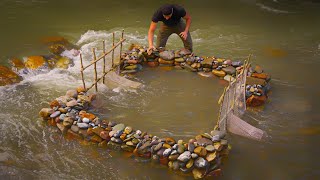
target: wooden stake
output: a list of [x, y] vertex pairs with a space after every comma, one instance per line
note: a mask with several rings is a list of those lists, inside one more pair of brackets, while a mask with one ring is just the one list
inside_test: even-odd
[[[121, 41], [120, 50], [120, 54], [119, 56], [120, 62], [121, 60], [122, 49], [123, 45]], [[121, 37], [120, 41], [123, 40], [124, 33], [124, 29], [123, 28]]]
[[81, 68], [80, 73], [81, 71], [81, 76], [83, 84], [83, 87], [86, 91], [86, 85], [85, 84], [83, 70], [84, 72], [83, 65], [82, 53], [80, 51], [80, 56]]
[[95, 88], [96, 92], [98, 92], [97, 81], [97, 69], [96, 62], [97, 64], [96, 59], [96, 57], [95, 48], [92, 48], [93, 55], [94, 57], [93, 56], [94, 62], [94, 71], [95, 75], [94, 80]]
[[[114, 66], [114, 49], [112, 51], [112, 64], [111, 68], [115, 67]], [[115, 34], [113, 31], [113, 41], [112, 45], [114, 48], [115, 45]]]
[[[105, 75], [106, 65], [106, 59], [104, 55], [103, 57], [103, 61], [104, 63], [103, 68], [103, 72]], [[105, 40], [103, 40], [103, 54], [105, 54]], [[103, 75], [103, 83], [105, 83], [105, 78]]]

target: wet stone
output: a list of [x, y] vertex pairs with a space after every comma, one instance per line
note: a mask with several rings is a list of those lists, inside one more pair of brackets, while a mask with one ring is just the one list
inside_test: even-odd
[[198, 157], [195, 161], [195, 163], [194, 163], [196, 167], [202, 169], [202, 168], [206, 168], [208, 165], [208, 161], [207, 161], [203, 158], [202, 157]]
[[66, 114], [60, 114], [59, 119], [59, 120], [63, 121], [66, 116]]
[[209, 145], [205, 147], [208, 152], [212, 152], [216, 150], [215, 149], [213, 145]]
[[71, 128], [72, 131], [76, 133], [78, 133], [79, 129], [80, 128], [76, 125], [72, 125]]
[[171, 161], [172, 161], [176, 160], [179, 156], [179, 154], [173, 154], [175, 155], [171, 155], [167, 158]]
[[192, 170], [192, 172], [194, 179], [202, 179], [204, 176], [204, 174], [199, 170], [195, 168]]
[[117, 131], [117, 132], [113, 134], [113, 137], [118, 138], [123, 134], [123, 130], [121, 130]]
[[185, 149], [184, 145], [180, 144], [179, 143], [178, 148], [177, 150], [179, 154], [183, 153], [185, 150]]
[[132, 127], [128, 126], [124, 129], [124, 133], [129, 134], [132, 132]]
[[50, 118], [54, 118], [58, 117], [61, 113], [60, 111], [56, 111], [50, 115]]
[[159, 143], [159, 145], [158, 143], [154, 149], [156, 151], [158, 151], [161, 147], [162, 149], [162, 147], [164, 143], [162, 142]]
[[194, 153], [195, 153], [200, 156], [202, 157], [206, 156], [207, 152], [205, 148], [201, 146], [199, 146], [195, 148]]
[[187, 169], [188, 167], [188, 169], [192, 167], [194, 163], [194, 161], [195, 160], [191, 159], [187, 162], [186, 167]]
[[167, 149], [163, 152], [163, 156], [166, 157], [168, 157], [170, 154], [172, 150], [173, 149], [169, 148]]
[[194, 159], [198, 158], [198, 155], [194, 153], [191, 154], [192, 159]]
[[74, 121], [73, 118], [69, 117], [65, 117], [63, 123], [64, 126], [67, 127], [71, 127], [71, 125], [72, 125]]
[[216, 156], [217, 158], [216, 152], [211, 153], [207, 154], [206, 159], [209, 163], [210, 162], [216, 159]]
[[226, 136], [226, 132], [224, 131], [222, 131], [214, 130], [209, 133], [213, 136], [218, 135], [220, 139], [224, 138]]
[[122, 143], [122, 140], [119, 138], [112, 137], [111, 140], [112, 142], [119, 143], [119, 144]]
[[134, 138], [133, 140], [132, 138], [132, 141], [135, 145], [139, 143], [140, 141], [138, 139]]
[[165, 143], [163, 145], [164, 148], [171, 148], [171, 146], [169, 144]]
[[178, 160], [182, 162], [186, 162], [189, 161], [190, 157], [191, 159], [191, 153], [189, 151], [185, 151], [185, 152], [181, 154], [178, 158]]
[[121, 148], [122, 147], [118, 144], [112, 141], [109, 141], [107, 145], [108, 148], [115, 150], [120, 150]]
[[179, 154], [178, 153], [178, 151], [173, 149], [171, 153], [171, 155]]
[[121, 145], [121, 149], [128, 152], [133, 152], [134, 148], [134, 147], [127, 145]]
[[197, 141], [198, 145], [203, 146], [212, 145], [212, 141], [206, 138], [202, 138], [198, 140]]
[[179, 162], [177, 161], [173, 161], [173, 170], [175, 170], [175, 171], [179, 169], [180, 167], [179, 166]]
[[194, 143], [189, 142], [188, 145], [188, 152], [189, 150], [192, 154], [194, 151], [195, 147]]

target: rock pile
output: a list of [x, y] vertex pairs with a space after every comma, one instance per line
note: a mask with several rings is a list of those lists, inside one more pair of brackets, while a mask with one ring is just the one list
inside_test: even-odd
[[186, 142], [182, 140], [177, 141], [171, 137], [164, 138], [160, 138], [151, 134], [134, 129], [121, 123], [117, 123], [102, 119], [91, 113], [87, 112], [88, 108], [96, 95], [88, 95], [82, 87], [75, 90], [71, 90], [67, 91], [66, 95], [57, 98], [50, 103], [50, 108], [43, 108], [38, 114], [50, 125], [58, 127], [63, 134], [70, 138], [92, 143], [97, 144], [102, 147], [107, 147], [116, 150], [120, 150], [128, 152], [136, 161], [158, 163], [162, 164], [175, 171], [192, 175], [196, 179], [202, 178], [206, 176], [218, 176], [221, 172], [220, 168], [222, 159], [227, 156], [230, 149], [228, 142], [225, 138], [225, 132], [214, 130], [209, 133], [198, 135], [194, 138]]
[[[131, 73], [135, 73], [141, 70], [144, 63], [151, 67], [164, 66], [173, 66], [177, 69], [185, 69], [192, 72], [196, 72], [200, 75], [206, 77], [210, 77], [214, 75], [226, 81], [234, 81], [237, 75], [243, 70], [243, 62], [239, 60], [235, 61], [228, 59], [213, 57], [201, 57], [195, 55], [186, 49], [176, 50], [176, 51], [160, 49], [153, 50], [152, 52], [147, 52], [147, 48], [139, 45], [132, 44], [128, 51], [123, 54], [122, 57], [121, 73], [124, 74]], [[256, 68], [250, 67], [247, 75], [246, 98], [246, 102], [247, 106], [261, 106], [267, 101], [267, 94], [270, 89], [270, 76], [264, 72], [260, 66], [254, 67]]]

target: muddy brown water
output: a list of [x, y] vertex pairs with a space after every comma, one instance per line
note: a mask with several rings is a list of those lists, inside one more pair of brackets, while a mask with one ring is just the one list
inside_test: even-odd
[[[208, 56], [212, 55], [234, 59], [243, 59], [249, 54], [253, 54], [253, 62], [262, 66], [272, 77], [272, 92], [263, 111], [247, 113], [244, 119], [267, 132], [270, 138], [265, 142], [257, 142], [229, 134], [228, 139], [232, 146], [232, 151], [223, 166], [223, 176], [219, 179], [316, 179], [320, 176], [319, 163], [320, 115], [318, 111], [320, 104], [320, 88], [317, 73], [319, 68], [320, 44], [319, 3], [310, 1], [259, 1], [247, 0], [222, 2], [201, 0], [194, 2], [173, 1], [185, 6], [193, 18], [191, 33], [194, 43], [195, 54]], [[68, 89], [76, 87], [82, 83], [79, 77], [79, 61], [75, 61], [76, 66], [68, 70], [56, 70], [42, 74], [26, 76], [24, 81], [14, 86], [0, 88], [0, 179], [165, 179], [192, 179], [173, 172], [162, 166], [154, 166], [147, 163], [138, 163], [131, 159], [126, 158], [124, 154], [81, 144], [64, 139], [56, 129], [44, 125], [38, 115], [40, 108], [48, 106], [49, 101], [64, 94]], [[74, 0], [64, 1], [14, 1], [2, 0], [0, 4], [0, 63], [6, 66], [8, 58], [15, 56], [21, 58], [32, 55], [47, 54], [47, 49], [39, 41], [42, 37], [60, 35], [79, 45], [83, 51], [89, 50], [101, 39], [110, 40], [112, 32], [125, 29], [126, 49], [131, 42], [147, 45], [147, 33], [152, 13], [163, 1], [156, 2], [134, 1], [78, 1]], [[104, 117], [162, 137], [168, 136], [186, 140], [200, 133], [210, 131], [216, 122], [218, 110], [217, 101], [224, 87], [216, 78], [204, 78], [190, 72], [176, 70], [168, 71], [163, 68], [146, 68], [134, 78], [146, 86], [137, 92], [115, 91], [102, 86], [99, 95], [99, 107], [94, 112]], [[177, 36], [172, 36], [168, 42], [168, 48], [173, 49], [181, 48], [182, 44]], [[93, 72], [89, 72], [85, 75], [90, 76]]]

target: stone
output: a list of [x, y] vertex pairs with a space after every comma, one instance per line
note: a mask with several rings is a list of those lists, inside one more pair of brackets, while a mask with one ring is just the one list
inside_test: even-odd
[[246, 84], [249, 85], [258, 85], [265, 86], [267, 84], [266, 80], [253, 77], [248, 76], [246, 79]]
[[[171, 155], [179, 154], [178, 153], [178, 151], [173, 149], [171, 153]], [[180, 154], [181, 154], [181, 153], [180, 152]]]
[[90, 121], [88, 118], [84, 118], [83, 117], [82, 122], [87, 123], [91, 122]]
[[56, 111], [50, 115], [50, 118], [54, 118], [58, 117], [61, 113], [60, 111]]
[[132, 141], [135, 145], [139, 143], [140, 142], [139, 139], [134, 138], [133, 140], [132, 138]]
[[243, 65], [244, 64], [240, 61], [233, 61], [232, 64], [233, 67], [238, 67]]
[[63, 108], [58, 108], [58, 110], [62, 113], [67, 113], [67, 109]]
[[225, 65], [227, 65], [231, 66], [232, 65], [232, 61], [230, 60], [226, 60], [222, 63]]
[[259, 73], [263, 73], [263, 70], [261, 66], [257, 65], [256, 67], [255, 65], [254, 72]]
[[14, 67], [15, 71], [18, 71], [25, 68], [25, 66], [23, 62], [19, 59], [14, 57], [15, 58], [11, 58], [9, 61], [9, 62], [11, 65], [13, 69]]
[[269, 75], [265, 73], [252, 73], [251, 76], [252, 77], [267, 80], [265, 81], [269, 81], [271, 79]]
[[207, 151], [204, 147], [200, 146], [199, 146], [195, 148], [194, 153], [195, 153], [200, 156], [203, 157], [205, 157], [207, 153]]
[[198, 145], [203, 146], [212, 145], [213, 142], [210, 140], [206, 138], [202, 138], [198, 140], [197, 141]]
[[223, 144], [222, 146], [220, 142], [216, 142], [215, 144], [214, 142], [214, 147], [216, 151], [221, 151], [223, 147]]
[[48, 118], [53, 112], [54, 114], [54, 110], [50, 108], [42, 108], [39, 113], [39, 115], [43, 118]]
[[112, 137], [111, 140], [112, 142], [119, 143], [119, 144], [122, 143], [122, 140], [119, 138]]
[[210, 162], [216, 159], [217, 155], [216, 152], [211, 152], [213, 153], [208, 153], [206, 157], [206, 159], [209, 163]]
[[183, 48], [183, 50], [182, 48], [179, 52], [180, 56], [183, 56], [190, 55], [193, 53], [188, 49]]
[[199, 170], [195, 168], [192, 170], [192, 172], [194, 179], [202, 179], [204, 176], [204, 174]]
[[173, 60], [165, 60], [161, 58], [159, 58], [158, 61], [160, 64], [171, 65], [173, 65], [175, 61]]
[[164, 143], [162, 142], [161, 142], [155, 146], [154, 151], [158, 151], [161, 147], [162, 149], [162, 147]]
[[159, 62], [157, 61], [148, 61], [147, 64], [149, 67], [155, 67], [159, 66]]
[[86, 123], [77, 123], [77, 126], [81, 129], [88, 129], [89, 125]]
[[267, 99], [267, 97], [265, 95], [261, 96], [253, 95], [246, 100], [246, 105], [248, 106], [255, 107], [259, 106], [264, 105]]
[[76, 89], [78, 93], [82, 93], [86, 92], [86, 89], [82, 86], [78, 86], [80, 87], [76, 87], [78, 88]]
[[201, 157], [198, 157], [195, 161], [194, 163], [196, 167], [202, 169], [207, 167], [209, 163], [208, 162], [208, 161]]
[[167, 157], [160, 156], [160, 159], [159, 160], [160, 164], [164, 165], [168, 165], [168, 163], [169, 161]]
[[184, 63], [181, 63], [181, 65], [183, 68], [192, 72], [197, 72], [197, 69], [193, 68], [188, 64]]
[[134, 151], [134, 147], [127, 145], [121, 145], [121, 149], [128, 152], [133, 152]]
[[92, 129], [93, 133], [94, 133], [99, 136], [100, 136], [100, 134], [104, 129], [100, 127], [96, 127]]
[[129, 65], [124, 67], [125, 70], [136, 70], [138, 68], [137, 64], [133, 64], [135, 65]]
[[[86, 129], [79, 129], [79, 134], [85, 138], [88, 136], [87, 131]], [[78, 124], [77, 124], [78, 125]], [[79, 127], [79, 126], [78, 127]]]
[[221, 145], [226, 146], [228, 145], [228, 141], [224, 139], [220, 139], [222, 140], [220, 141]]
[[67, 128], [63, 125], [64, 124], [58, 123], [56, 124], [58, 128], [62, 133], [63, 134], [65, 134], [67, 132], [68, 128]]
[[160, 52], [159, 55], [161, 59], [166, 60], [173, 60], [175, 57], [175, 55], [173, 51], [162, 51], [164, 52]]
[[170, 154], [172, 150], [171, 148], [167, 148], [169, 149], [165, 149], [164, 153], [163, 151], [163, 156], [166, 157], [168, 157]]
[[76, 125], [72, 125], [71, 128], [72, 131], [76, 133], [80, 132], [79, 131], [79, 127]]
[[46, 65], [46, 61], [45, 61], [44, 57], [40, 56], [30, 56], [27, 59], [26, 63], [25, 61], [25, 67], [33, 70], [37, 69]]
[[191, 158], [191, 153], [188, 151], [186, 151], [182, 153], [178, 158], [179, 161], [184, 162], [188, 162]]
[[65, 104], [69, 107], [72, 107], [77, 105], [78, 102], [76, 100], [72, 100], [68, 102]]
[[135, 146], [132, 141], [128, 141], [127, 140], [126, 145], [131, 146]]
[[74, 119], [70, 117], [65, 117], [63, 121], [63, 125], [66, 127], [71, 127], [72, 123], [73, 125]]
[[75, 140], [73, 139], [82, 140], [83, 138], [83, 137], [77, 133], [75, 132], [70, 129], [68, 129], [66, 135], [66, 139]]
[[220, 177], [222, 173], [221, 169], [216, 169], [212, 171], [210, 171], [207, 175], [207, 177]]
[[202, 66], [206, 68], [211, 68], [214, 60], [212, 57], [208, 57], [204, 58], [204, 59], [201, 63]]
[[229, 82], [232, 82], [236, 79], [230, 75], [226, 75], [226, 77], [225, 75], [223, 79]]
[[20, 82], [22, 79], [21, 77], [10, 69], [5, 66], [0, 65], [0, 86], [3, 86], [12, 84]]
[[209, 133], [213, 136], [218, 135], [219, 138], [221, 139], [225, 137], [226, 136], [226, 132], [224, 131], [214, 130]]
[[179, 156], [179, 154], [172, 154], [174, 155], [169, 155], [168, 159], [171, 161], [173, 161], [177, 160], [177, 159]]
[[180, 58], [175, 58], [175, 60], [173, 61], [180, 63], [185, 61], [183, 58], [179, 57]]
[[197, 154], [193, 153], [191, 155], [192, 159], [195, 159], [199, 157]]
[[172, 147], [168, 144], [166, 143], [165, 142], [162, 146], [162, 147], [167, 149]]
[[162, 148], [158, 150], [157, 153], [158, 156], [163, 157], [163, 154], [166, 149]]
[[55, 66], [56, 68], [67, 69], [68, 69], [69, 65], [73, 63], [73, 61], [66, 57], [62, 57], [60, 58], [56, 61]]
[[213, 152], [215, 149], [213, 145], [209, 145], [204, 148], [209, 152]]
[[124, 133], [129, 134], [132, 132], [132, 127], [128, 126], [124, 129]]
[[109, 135], [109, 132], [107, 131], [101, 131], [99, 135], [102, 139], [109, 140], [111, 139]]
[[188, 152], [189, 150], [192, 154], [194, 152], [195, 146], [193, 142], [189, 142], [188, 145]]
[[119, 138], [123, 133], [123, 130], [118, 130], [120, 131], [116, 131], [113, 135], [113, 137]]
[[118, 144], [112, 141], [109, 141], [107, 145], [108, 148], [119, 151], [120, 149], [121, 151], [121, 146]]
[[173, 165], [172, 169], [175, 171], [179, 169], [180, 167], [179, 166], [179, 162], [177, 161], [173, 161], [172, 167]]
[[187, 169], [188, 167], [188, 169], [192, 167], [193, 167], [194, 161], [195, 160], [191, 159], [187, 162], [186, 167]]
[[171, 146], [175, 144], [176, 143], [174, 139], [172, 138], [166, 138], [165, 142]]
[[228, 74], [232, 75], [236, 73], [236, 70], [233, 66], [229, 66], [221, 69], [223, 70], [226, 74]]
[[77, 90], [68, 90], [66, 93], [67, 98], [68, 97], [77, 98], [78, 94]]
[[[63, 121], [66, 116], [66, 114], [60, 114], [59, 119], [59, 120]], [[74, 123], [76, 122], [75, 120]]]
[[184, 152], [185, 150], [185, 148], [183, 144], [179, 144], [178, 147], [177, 152], [180, 154]]
[[114, 131], [121, 131], [125, 129], [125, 125], [123, 124], [119, 124], [115, 125], [112, 129]]
[[212, 70], [212, 73], [217, 76], [219, 77], [223, 77], [227, 74], [223, 71], [219, 70]]
[[126, 138], [127, 134], [124, 133], [120, 135], [120, 139], [122, 139], [124, 141]]

